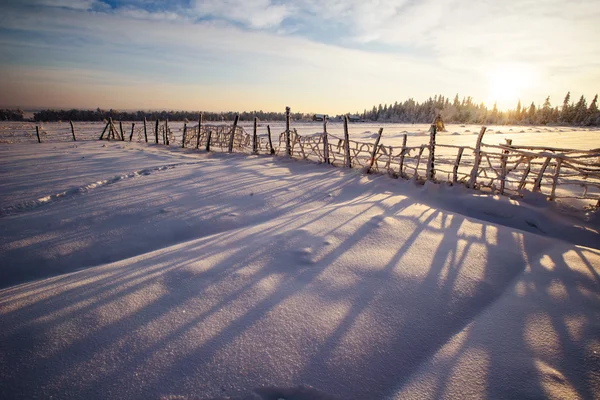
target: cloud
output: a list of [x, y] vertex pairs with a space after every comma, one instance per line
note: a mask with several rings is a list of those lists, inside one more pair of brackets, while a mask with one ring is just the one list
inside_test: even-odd
[[276, 4], [268, 0], [195, 0], [192, 4], [193, 12], [202, 17], [212, 17], [237, 22], [255, 29], [278, 27], [293, 11], [295, 7], [285, 4]]

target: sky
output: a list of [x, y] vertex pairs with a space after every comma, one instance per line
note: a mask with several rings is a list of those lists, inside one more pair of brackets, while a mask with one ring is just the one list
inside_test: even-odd
[[548, 95], [553, 106], [560, 105], [568, 90], [575, 101], [584, 94], [589, 102], [600, 89], [600, 1], [596, 0], [421, 0], [296, 0], [177, 0], [173, 1], [139, 0], [1, 0], [0, 5], [0, 107], [50, 108], [160, 109], [216, 111], [283, 111], [287, 105], [295, 112], [341, 114], [412, 98], [420, 102], [439, 93], [452, 98], [457, 94], [503, 109], [515, 107], [517, 101], [542, 103]]

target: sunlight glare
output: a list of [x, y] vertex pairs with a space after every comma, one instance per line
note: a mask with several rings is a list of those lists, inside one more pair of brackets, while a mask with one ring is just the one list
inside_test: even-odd
[[536, 75], [531, 67], [524, 65], [512, 64], [505, 65], [496, 67], [489, 75], [489, 88], [488, 101], [491, 108], [496, 101], [498, 109], [514, 108], [520, 98], [524, 97], [524, 91], [533, 86]]

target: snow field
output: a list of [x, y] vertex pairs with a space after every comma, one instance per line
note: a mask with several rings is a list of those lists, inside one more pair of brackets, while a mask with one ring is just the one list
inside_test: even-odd
[[415, 186], [412, 182], [272, 157], [216, 154], [130, 143], [79, 142], [0, 146], [0, 324], [0, 392], [15, 398], [49, 397], [128, 398], [179, 396], [186, 398], [309, 398], [317, 390], [316, 398], [594, 398], [600, 396], [600, 341], [600, 245], [597, 219], [585, 221], [556, 213], [551, 204], [537, 205], [440, 185]]

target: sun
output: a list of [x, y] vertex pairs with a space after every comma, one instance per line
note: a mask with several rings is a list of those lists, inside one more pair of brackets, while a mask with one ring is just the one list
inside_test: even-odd
[[532, 86], [535, 75], [531, 68], [524, 66], [514, 65], [507, 65], [499, 66], [492, 70], [489, 76], [489, 87], [488, 100], [490, 104], [497, 103], [498, 108], [503, 109], [515, 107], [518, 100], [523, 97], [524, 91]]

